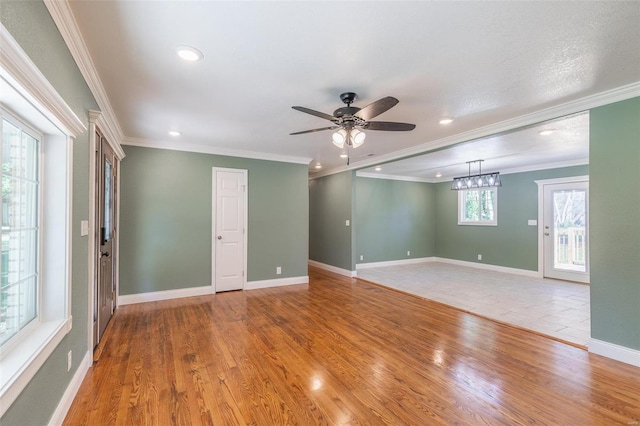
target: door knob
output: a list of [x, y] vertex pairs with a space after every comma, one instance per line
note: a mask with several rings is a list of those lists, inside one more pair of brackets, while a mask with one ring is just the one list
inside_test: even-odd
[[220, 235], [216, 237], [218, 238], [216, 239], [221, 240], [222, 238], [222, 236]]

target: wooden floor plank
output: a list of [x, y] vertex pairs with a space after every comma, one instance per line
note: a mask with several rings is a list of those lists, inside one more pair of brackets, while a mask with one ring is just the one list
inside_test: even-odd
[[311, 268], [310, 284], [221, 294], [119, 307], [113, 318], [98, 361], [90, 369], [67, 415], [64, 425], [106, 425], [363, 424], [492, 424], [638, 425], [640, 421], [640, 368], [593, 355], [583, 350], [439, 304], [357, 280]]

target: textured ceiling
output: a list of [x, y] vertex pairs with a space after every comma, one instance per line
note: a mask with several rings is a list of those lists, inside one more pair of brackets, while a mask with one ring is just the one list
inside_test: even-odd
[[[329, 113], [340, 107], [339, 93], [353, 90], [360, 96], [354, 105], [362, 107], [384, 96], [395, 96], [401, 103], [376, 119], [415, 123], [418, 127], [412, 132], [369, 132], [364, 145], [351, 153], [351, 165], [441, 139], [640, 81], [640, 2], [396, 2], [297, 2], [73, 1], [70, 6], [125, 136], [152, 144], [169, 141], [168, 129], [178, 129], [183, 135], [171, 143], [208, 149], [237, 150], [314, 159], [309, 168], [321, 162], [323, 172], [345, 165], [339, 150], [331, 144], [331, 132], [289, 136], [291, 132], [327, 126], [330, 122], [290, 109], [294, 104]], [[189, 44], [205, 52], [204, 61], [188, 64], [176, 59], [175, 46]], [[451, 125], [443, 126], [437, 123], [443, 115], [457, 118]], [[548, 157], [538, 161], [553, 162], [554, 148], [549, 146]]]

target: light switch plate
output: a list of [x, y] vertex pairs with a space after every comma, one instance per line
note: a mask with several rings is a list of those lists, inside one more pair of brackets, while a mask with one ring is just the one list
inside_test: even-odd
[[537, 220], [528, 220], [528, 225], [531, 226], [537, 226]]
[[83, 220], [82, 222], [81, 220], [81, 236], [87, 236], [89, 232], [88, 222], [87, 220]]

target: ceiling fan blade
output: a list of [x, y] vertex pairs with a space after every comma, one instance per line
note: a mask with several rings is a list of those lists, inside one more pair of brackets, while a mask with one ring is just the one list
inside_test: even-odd
[[388, 110], [400, 102], [396, 98], [388, 96], [388, 97], [383, 98], [376, 101], [363, 108], [354, 115], [366, 121], [368, 121], [377, 116], [383, 113]]
[[339, 126], [329, 126], [331, 127], [327, 127], [314, 129], [303, 131], [292, 133], [289, 134], [291, 135], [297, 135], [301, 134], [310, 133], [321, 131], [330, 130], [339, 128]]
[[371, 121], [364, 126], [365, 129], [370, 130], [393, 131], [410, 131], [416, 128], [415, 124], [395, 122]]
[[333, 116], [328, 114], [313, 110], [305, 107], [297, 106], [293, 106], [292, 108], [298, 111], [313, 115], [322, 118], [332, 121], [336, 120], [336, 117]]

